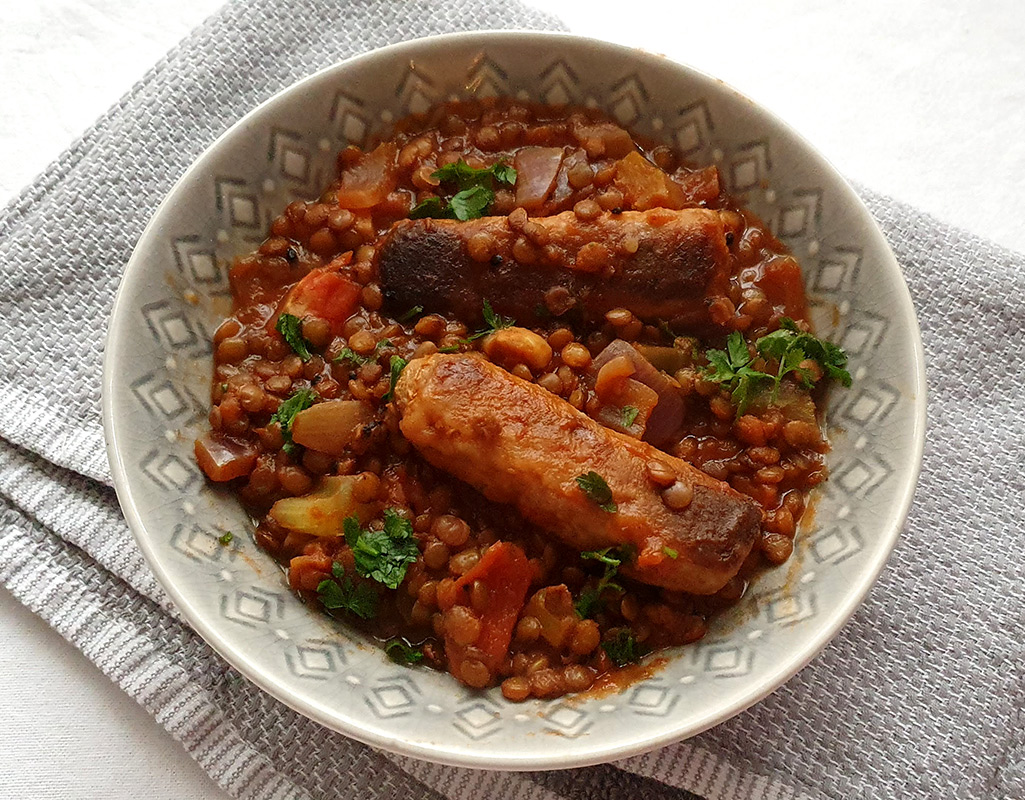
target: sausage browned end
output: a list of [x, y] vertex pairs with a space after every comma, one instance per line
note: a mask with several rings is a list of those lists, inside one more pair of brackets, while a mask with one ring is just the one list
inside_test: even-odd
[[[475, 355], [437, 355], [411, 361], [400, 376], [395, 391], [402, 433], [429, 462], [479, 489], [491, 501], [513, 504], [525, 518], [582, 551], [625, 545], [636, 547], [637, 558], [622, 571], [644, 583], [700, 594], [713, 594], [738, 572], [754, 543], [761, 516], [757, 503], [681, 460], [668, 455], [646, 443], [609, 430], [539, 386], [520, 379]], [[694, 495], [689, 505], [680, 511], [667, 506], [646, 468], [652, 459], [660, 462]], [[606, 479], [618, 509], [613, 513], [604, 510], [581, 490], [575, 478], [592, 470]]]
[[436, 219], [404, 220], [395, 224], [379, 245], [376, 256], [384, 294], [394, 309], [404, 311], [419, 304], [430, 311], [448, 312], [471, 324], [480, 320], [483, 301], [488, 300], [496, 311], [529, 325], [572, 312], [581, 315], [584, 321], [600, 320], [611, 308], [626, 308], [645, 320], [667, 320], [682, 328], [701, 328], [710, 325], [708, 306], [728, 289], [729, 255], [725, 232], [740, 224], [738, 215], [699, 208], [679, 210], [658, 209], [601, 214], [585, 222], [572, 211], [541, 218], [489, 217], [467, 221]]

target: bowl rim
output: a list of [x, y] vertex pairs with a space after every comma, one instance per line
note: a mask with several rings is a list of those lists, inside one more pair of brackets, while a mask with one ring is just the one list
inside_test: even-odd
[[[189, 625], [226, 661], [257, 686], [293, 710], [334, 731], [383, 750], [450, 766], [508, 771], [571, 768], [594, 765], [633, 756], [690, 738], [727, 720], [768, 696], [811, 662], [849, 621], [880, 575], [906, 522], [922, 467], [927, 409], [925, 360], [920, 328], [906, 281], [881, 229], [852, 185], [814, 145], [770, 109], [721, 80], [686, 63], [638, 48], [572, 33], [518, 29], [491, 29], [419, 37], [368, 51], [324, 67], [278, 91], [245, 113], [208, 145], [177, 180], [153, 212], [123, 270], [108, 320], [102, 371], [102, 414], [106, 448], [117, 498], [134, 537], [148, 565]], [[848, 592], [845, 601], [829, 611], [828, 618], [798, 657], [786, 661], [742, 692], [736, 700], [675, 729], [609, 746], [597, 745], [585, 753], [540, 758], [484, 750], [469, 751], [438, 744], [419, 744], [376, 734], [333, 715], [326, 705], [299, 699], [266, 675], [258, 662], [225, 640], [168, 576], [134, 497], [127, 467], [122, 458], [113, 397], [119, 381], [118, 363], [123, 338], [119, 331], [127, 314], [126, 287], [144, 273], [145, 254], [158, 234], [158, 222], [180, 190], [201, 172], [216, 149], [270, 106], [337, 72], [342, 76], [352, 65], [377, 59], [391, 60], [444, 43], [515, 41], [527, 38], [543, 38], [594, 47], [628, 59], [666, 64], [715, 91], [729, 91], [746, 102], [805, 149], [805, 156], [848, 192], [866, 227], [865, 236], [880, 253], [879, 268], [900, 275], [896, 304], [908, 324], [914, 364], [914, 427], [909, 466], [895, 500], [897, 512], [877, 535], [884, 546]]]

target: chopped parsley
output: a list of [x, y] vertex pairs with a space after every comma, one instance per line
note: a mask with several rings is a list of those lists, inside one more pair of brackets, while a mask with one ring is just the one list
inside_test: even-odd
[[414, 206], [410, 213], [410, 219], [433, 218], [454, 218], [454, 214], [450, 210], [447, 204], [438, 197], [429, 197]]
[[408, 363], [406, 360], [394, 354], [390, 360], [390, 384], [388, 392], [381, 398], [385, 402], [391, 401], [394, 397], [394, 393], [397, 382], [401, 373]]
[[446, 165], [432, 173], [433, 178], [444, 184], [455, 184], [458, 191], [446, 202], [437, 197], [428, 198], [415, 206], [410, 213], [410, 218], [442, 218], [466, 220], [479, 218], [486, 215], [495, 197], [494, 188], [496, 183], [514, 186], [517, 177], [515, 169], [501, 162], [484, 169], [474, 169], [461, 159], [455, 163]]
[[424, 658], [424, 654], [421, 648], [411, 646], [404, 639], [394, 638], [385, 643], [384, 648], [391, 660], [397, 663], [411, 666], [422, 662]]
[[378, 342], [373, 353], [368, 356], [363, 356], [357, 353], [348, 347], [343, 348], [333, 360], [334, 362], [339, 363], [343, 361], [348, 361], [355, 367], [360, 367], [374, 360], [382, 349], [391, 346], [392, 343], [388, 339]]
[[368, 530], [361, 527], [357, 517], [351, 516], [343, 520], [343, 528], [347, 544], [352, 548], [357, 572], [361, 575], [372, 579], [392, 589], [396, 589], [405, 577], [408, 565], [416, 561], [419, 551], [411, 522], [398, 515], [393, 509], [385, 509], [384, 514], [384, 527], [380, 530]]
[[376, 615], [378, 597], [368, 585], [354, 583], [341, 565], [336, 562], [332, 566], [332, 578], [321, 581], [317, 588], [318, 597], [324, 608], [330, 610], [343, 609], [364, 619], [371, 619]]
[[591, 501], [595, 503], [603, 510], [609, 513], [616, 513], [619, 509], [614, 501], [610, 487], [604, 478], [594, 471], [590, 471], [575, 478], [576, 482], [580, 488]]
[[298, 446], [292, 441], [291, 426], [296, 415], [314, 404], [315, 394], [309, 389], [299, 389], [279, 405], [278, 409], [272, 416], [270, 421], [279, 423], [284, 443], [282, 449], [289, 454], [293, 454]]
[[639, 408], [630, 405], [626, 405], [621, 410], [621, 423], [623, 428], [630, 428], [636, 420], [639, 413]]
[[615, 548], [610, 547], [599, 551], [586, 551], [581, 553], [581, 557], [585, 559], [597, 560], [605, 565], [603, 574], [595, 586], [584, 589], [573, 605], [577, 613], [582, 619], [593, 616], [602, 606], [602, 593], [607, 589], [622, 591], [622, 587], [613, 581], [622, 563], [629, 559], [629, 555]]
[[679, 555], [678, 551], [671, 547], [667, 546], [663, 546], [662, 551], [665, 555], [671, 559], [678, 559]]
[[755, 347], [764, 358], [778, 360], [779, 366], [774, 382], [774, 391], [778, 390], [779, 383], [788, 372], [795, 371], [806, 388], [811, 388], [812, 382], [807, 372], [799, 366], [804, 360], [813, 360], [821, 366], [825, 375], [846, 387], [850, 387], [852, 380], [847, 368], [848, 357], [844, 350], [832, 343], [818, 338], [801, 330], [793, 320], [785, 317], [780, 320], [780, 329], [758, 339]]
[[300, 319], [292, 314], [281, 313], [274, 327], [281, 335], [294, 352], [305, 362], [312, 357], [309, 341], [302, 335], [302, 323]]
[[222, 545], [229, 545], [233, 541], [234, 537], [233, 532], [227, 531], [218, 538], [218, 542]]
[[642, 648], [636, 640], [632, 631], [627, 628], [619, 628], [612, 631], [612, 635], [602, 642], [602, 648], [617, 667], [622, 667], [628, 664], [637, 662], [643, 654]]
[[753, 369], [750, 365], [754, 360], [742, 335], [734, 330], [727, 339], [727, 347], [725, 351], [710, 349], [706, 354], [709, 364], [706, 374], [707, 379], [727, 386], [731, 391], [731, 399], [737, 410], [738, 416], [744, 413], [750, 400], [752, 389], [763, 380], [772, 380], [772, 375]]
[[457, 345], [453, 345], [451, 346], [443, 347], [438, 349], [438, 352], [444, 354], [457, 353], [460, 351], [460, 347]]
[[424, 309], [423, 305], [416, 305], [395, 319], [400, 322], [404, 322], [409, 321], [419, 316], [423, 313]]
[[482, 309], [482, 314], [486, 327], [478, 331], [464, 341], [468, 343], [491, 334], [499, 330], [512, 327], [516, 324], [514, 319], [507, 317], [503, 317], [494, 311], [489, 301], [484, 299]]
[[766, 360], [775, 360], [778, 365], [775, 374], [755, 370], [751, 365], [755, 359], [740, 333], [735, 331], [727, 338], [727, 350], [708, 350], [705, 355], [709, 362], [705, 375], [708, 379], [727, 386], [731, 391], [731, 398], [739, 416], [745, 412], [754, 388], [765, 381], [773, 384], [772, 400], [776, 398], [780, 382], [788, 373], [793, 372], [805, 388], [811, 388], [813, 383], [807, 370], [799, 367], [804, 360], [814, 360], [821, 366], [825, 375], [846, 387], [851, 386], [851, 377], [847, 369], [847, 355], [840, 347], [802, 331], [791, 318], [781, 318], [779, 330], [759, 338], [755, 343], [756, 352]]

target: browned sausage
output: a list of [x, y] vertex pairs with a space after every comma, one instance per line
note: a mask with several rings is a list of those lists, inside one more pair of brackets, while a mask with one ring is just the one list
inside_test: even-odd
[[594, 220], [583, 221], [573, 212], [528, 219], [524, 216], [488, 217], [463, 222], [439, 219], [404, 220], [395, 224], [377, 248], [376, 258], [386, 298], [397, 312], [419, 305], [430, 311], [449, 312], [472, 325], [480, 321], [483, 301], [487, 300], [497, 312], [530, 326], [564, 314], [595, 322], [612, 308], [627, 308], [645, 320], [665, 319], [682, 329], [709, 327], [708, 305], [728, 289], [729, 253], [725, 233], [740, 221], [738, 215], [698, 208], [678, 210], [660, 209], [599, 214]]
[[[467, 355], [436, 355], [411, 361], [395, 386], [402, 433], [429, 462], [478, 488], [490, 501], [514, 504], [525, 518], [582, 551], [631, 544], [638, 557], [622, 570], [639, 581], [668, 588], [702, 594], [714, 593], [736, 574], [754, 543], [762, 513], [754, 501], [693, 467], [641, 441], [607, 429], [543, 388], [518, 378], [479, 357]], [[690, 504], [678, 511], [668, 506], [648, 471], [649, 462], [658, 460], [677, 479], [675, 501], [691, 495]], [[617, 511], [605, 511], [582, 491], [575, 478], [594, 470], [608, 482]]]

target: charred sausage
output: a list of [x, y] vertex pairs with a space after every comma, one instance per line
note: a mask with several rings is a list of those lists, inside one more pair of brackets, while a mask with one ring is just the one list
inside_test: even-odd
[[599, 321], [612, 308], [627, 308], [644, 320], [667, 319], [680, 328], [698, 329], [710, 326], [708, 306], [728, 289], [729, 253], [725, 234], [740, 224], [739, 215], [699, 208], [673, 210], [661, 209], [604, 213], [585, 221], [572, 211], [549, 217], [527, 218], [524, 213], [465, 221], [438, 219], [403, 220], [394, 225], [377, 249], [376, 260], [386, 298], [397, 311], [421, 305], [431, 311], [448, 312], [472, 324], [480, 320], [483, 302], [487, 300], [498, 313], [509, 315], [528, 325], [564, 315], [577, 315], [584, 321]]
[[[714, 593], [736, 574], [755, 541], [762, 512], [754, 501], [691, 466], [643, 442], [605, 428], [558, 397], [478, 357], [465, 355], [435, 355], [410, 362], [399, 378], [395, 392], [402, 433], [429, 462], [474, 486], [492, 501], [513, 504], [525, 518], [582, 551], [627, 544], [636, 549], [636, 559], [622, 569], [627, 575], [648, 584], [700, 594]], [[611, 489], [616, 511], [605, 510], [582, 490], [575, 478], [592, 470], [603, 477]], [[675, 480], [671, 502], [662, 496], [667, 471]], [[659, 462], [662, 486], [651, 478], [649, 464]]]

